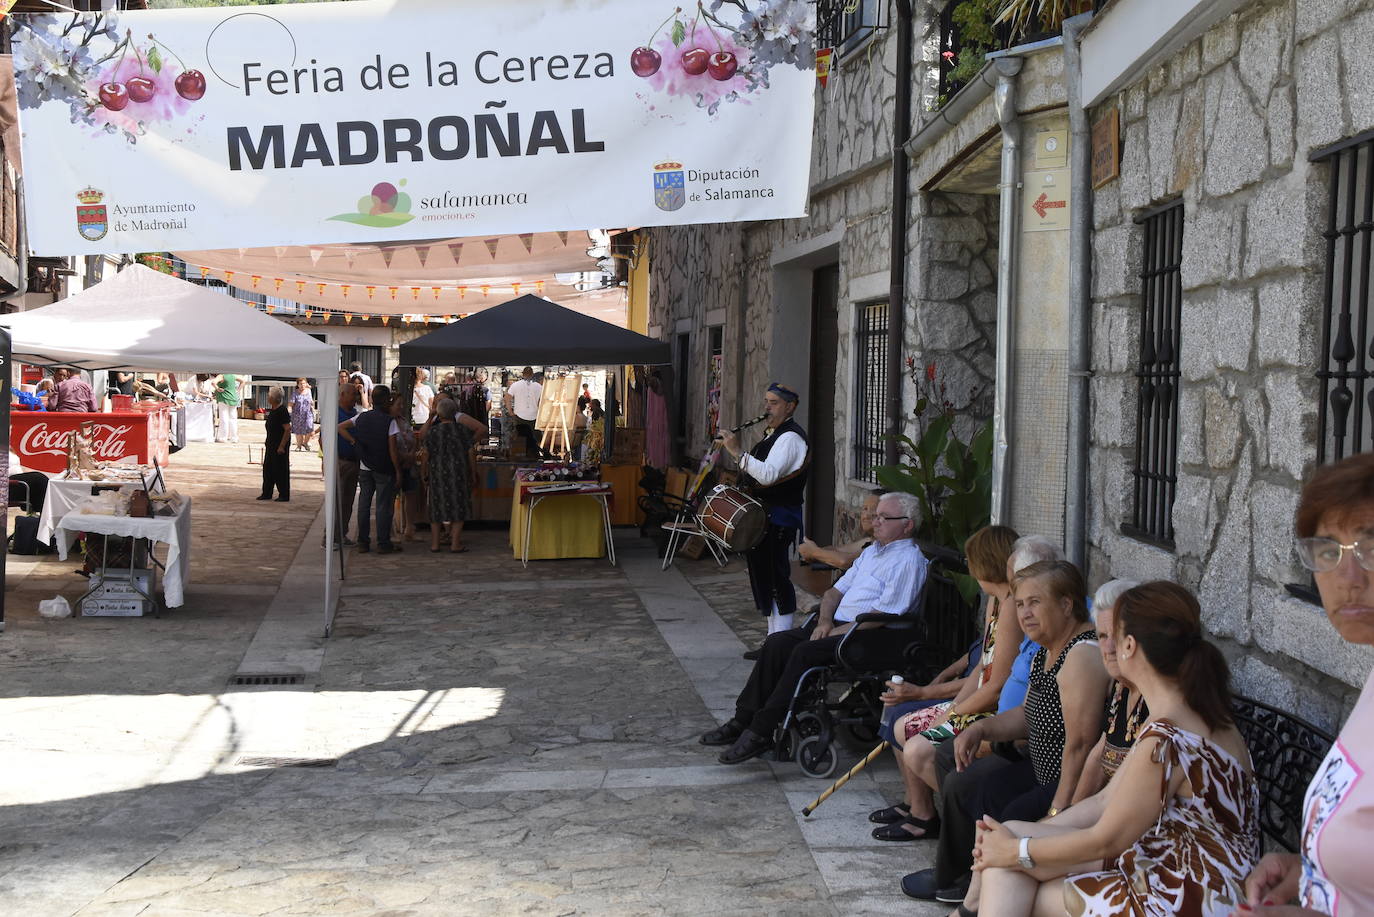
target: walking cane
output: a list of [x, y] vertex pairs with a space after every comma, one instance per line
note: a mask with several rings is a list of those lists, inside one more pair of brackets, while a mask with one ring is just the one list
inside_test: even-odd
[[[802, 809], [802, 816], [808, 817], [826, 800], [860, 771], [879, 756], [881, 752], [889, 746], [888, 741], [883, 741], [876, 747], [862, 760], [836, 781], [815, 800], [808, 806]], [[892, 684], [901, 685], [905, 681], [901, 675], [894, 674], [891, 679]], [[885, 712], [884, 717], [885, 722], [889, 714]]]
[[802, 815], [808, 817], [827, 799], [872, 761], [885, 749], [890, 746], [885, 740], [877, 746], [862, 760], [837, 780], [816, 799], [812, 803], [801, 810]]

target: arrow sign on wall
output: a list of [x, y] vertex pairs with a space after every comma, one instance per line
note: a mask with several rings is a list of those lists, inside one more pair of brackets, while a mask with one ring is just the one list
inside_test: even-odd
[[1042, 220], [1045, 218], [1048, 210], [1053, 209], [1061, 209], [1066, 207], [1066, 201], [1062, 200], [1048, 200], [1047, 193], [1042, 192], [1036, 200], [1032, 203], [1032, 207]]

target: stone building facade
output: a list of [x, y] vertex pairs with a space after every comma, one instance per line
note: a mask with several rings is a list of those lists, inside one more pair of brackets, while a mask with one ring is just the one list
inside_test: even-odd
[[[1327, 265], [1327, 225], [1332, 163], [1309, 158], [1324, 147], [1374, 128], [1368, 48], [1374, 39], [1374, 3], [1250, 2], [1107, 98], [1091, 112], [1098, 119], [1115, 107], [1120, 117], [1120, 177], [1097, 191], [1094, 202], [1093, 357], [1089, 541], [1091, 577], [1172, 578], [1198, 591], [1207, 628], [1231, 654], [1239, 689], [1328, 726], [1337, 723], [1374, 663], [1374, 655], [1337, 638], [1317, 606], [1291, 595], [1286, 585], [1311, 583], [1292, 551], [1292, 524], [1299, 488], [1318, 460], [1319, 367]], [[1150, 256], [1139, 217], [1174, 201], [1182, 201], [1181, 319], [1178, 354], [1177, 479], [1171, 547], [1122, 532], [1133, 512], [1140, 393], [1142, 278]]]
[[[1333, 161], [1313, 155], [1374, 128], [1368, 47], [1374, 36], [1374, 0], [1190, 0], [1153, 36], [1132, 33], [1148, 0], [1114, 0], [1082, 33], [1083, 68], [1067, 71], [1068, 50], [1053, 41], [1018, 49], [1012, 106], [1022, 142], [1016, 223], [1001, 225], [999, 164], [1005, 144], [996, 106], [994, 63], [936, 110], [934, 9], [917, 4], [916, 105], [911, 131], [903, 354], [913, 361], [913, 378], [896, 379], [909, 412], [926, 366], [933, 363], [966, 434], [993, 413], [1000, 255], [1006, 254], [1012, 285], [1010, 444], [1013, 454], [1006, 521], [1022, 531], [1066, 537], [1071, 252], [1068, 229], [1031, 225], [1027, 194], [1073, 159], [1048, 156], [1044, 137], [1071, 140], [1069, 86], [1099, 81], [1086, 100], [1089, 121], [1119, 116], [1120, 175], [1090, 193], [1091, 323], [1086, 571], [1093, 586], [1113, 577], [1174, 579], [1198, 591], [1208, 628], [1232, 659], [1238, 689], [1331, 728], [1340, 720], [1372, 666], [1374, 653], [1341, 642], [1302, 591], [1312, 583], [1292, 554], [1292, 518], [1300, 486], [1317, 464], [1329, 248], [1326, 236]], [[725, 364], [722, 420], [729, 426], [757, 413], [756, 399], [771, 378], [823, 393], [823, 422], [812, 439], [834, 452], [829, 474], [835, 537], [847, 533], [867, 484], [858, 480], [853, 439], [861, 418], [853, 389], [862, 305], [887, 298], [895, 35], [881, 32], [839, 62], [829, 88], [817, 94], [810, 216], [797, 221], [652, 229], [650, 334], [687, 343], [685, 450], [693, 461], [705, 447], [704, 373], [715, 341]], [[1145, 283], [1152, 266], [1146, 219], [1181, 203], [1177, 353], [1168, 355], [1178, 406], [1164, 426], [1175, 457], [1169, 537], [1148, 537], [1135, 527]], [[825, 267], [837, 272], [838, 304], [830, 330], [815, 327], [812, 283]], [[1117, 30], [1113, 82], [1091, 71], [1110, 28]], [[1374, 418], [1359, 397], [1368, 449]], [[1358, 159], [1360, 169], [1374, 168], [1373, 143]], [[837, 380], [827, 388], [817, 365]]]

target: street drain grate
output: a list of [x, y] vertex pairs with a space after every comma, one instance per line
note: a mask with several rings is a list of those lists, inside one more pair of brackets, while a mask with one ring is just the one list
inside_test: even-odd
[[230, 686], [265, 686], [298, 685], [305, 683], [305, 676], [301, 674], [263, 674], [245, 675], [241, 674], [233, 677], [230, 682]]
[[256, 767], [274, 767], [315, 768], [332, 767], [337, 764], [337, 759], [327, 758], [304, 758], [257, 756], [245, 756], [238, 759], [237, 765]]

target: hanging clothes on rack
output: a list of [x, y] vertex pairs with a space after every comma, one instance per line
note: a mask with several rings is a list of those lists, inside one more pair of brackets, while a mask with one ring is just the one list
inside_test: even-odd
[[670, 464], [671, 454], [667, 403], [662, 391], [662, 386], [657, 374], [649, 378], [644, 394], [645, 461], [648, 465], [665, 470]]

